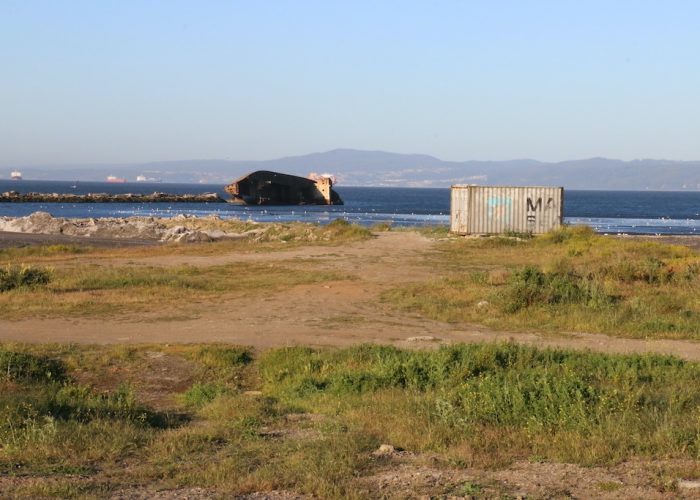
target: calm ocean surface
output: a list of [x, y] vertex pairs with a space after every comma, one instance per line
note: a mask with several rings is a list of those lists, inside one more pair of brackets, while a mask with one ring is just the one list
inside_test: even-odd
[[[36, 211], [46, 211], [55, 216], [79, 217], [174, 216], [180, 214], [203, 216], [214, 214], [258, 221], [285, 221], [328, 222], [339, 217], [368, 226], [378, 222], [390, 222], [397, 226], [448, 225], [450, 208], [449, 189], [344, 187], [339, 185], [336, 189], [346, 203], [342, 206], [296, 206], [274, 207], [243, 206], [219, 203], [176, 203], [145, 203], [139, 204], [117, 203], [90, 204], [0, 203], [0, 216], [24, 216]], [[590, 225], [599, 232], [614, 233], [677, 234], [700, 234], [700, 192], [572, 191], [565, 191], [565, 219], [567, 223]], [[86, 194], [90, 192], [119, 193], [150, 193], [157, 191], [180, 194], [187, 193], [218, 192], [227, 199], [221, 185], [132, 183], [116, 184], [92, 182], [34, 181], [18, 181], [0, 180], [0, 192], [11, 190]]]

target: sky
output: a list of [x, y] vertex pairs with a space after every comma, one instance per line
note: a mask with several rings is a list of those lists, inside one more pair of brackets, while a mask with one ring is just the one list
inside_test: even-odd
[[700, 160], [700, 1], [498, 1], [362, 1], [324, 1], [30, 0], [0, 0], [0, 165], [123, 163], [186, 159], [258, 160], [344, 148], [430, 154], [446, 160], [501, 160], [521, 158], [554, 161], [600, 156], [623, 159], [652, 158]]

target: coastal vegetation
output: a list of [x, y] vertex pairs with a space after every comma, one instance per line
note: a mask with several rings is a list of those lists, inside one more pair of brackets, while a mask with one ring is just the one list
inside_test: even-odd
[[[118, 492], [125, 495], [172, 488], [204, 487], [209, 494], [241, 494], [259, 491], [282, 490], [328, 498], [366, 497], [373, 488], [372, 478], [398, 460], [444, 471], [466, 468], [485, 471], [502, 469], [519, 460], [560, 462], [607, 466], [635, 459], [641, 469], [660, 457], [667, 461], [653, 464], [656, 490], [674, 489], [676, 478], [699, 476], [700, 438], [697, 427], [700, 365], [665, 356], [609, 355], [525, 347], [512, 344], [457, 345], [430, 351], [407, 351], [389, 347], [365, 345], [338, 350], [291, 347], [255, 353], [243, 347], [216, 345], [178, 345], [100, 346], [4, 344], [0, 349], [0, 470], [4, 494], [21, 497], [106, 495]], [[513, 494], [507, 485], [469, 481], [469, 489], [498, 496]], [[433, 484], [430, 495], [457, 494], [468, 483]], [[400, 451], [383, 455], [376, 452], [385, 442]]]
[[506, 237], [448, 239], [425, 258], [437, 275], [432, 280], [395, 287], [384, 294], [384, 300], [410, 313], [415, 313], [441, 321], [479, 324], [494, 328], [558, 332], [592, 332], [631, 337], [700, 339], [700, 255], [689, 247], [598, 235], [588, 227], [567, 227], [536, 238]]

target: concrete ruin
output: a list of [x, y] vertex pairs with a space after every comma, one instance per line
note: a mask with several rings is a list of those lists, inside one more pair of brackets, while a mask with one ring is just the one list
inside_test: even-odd
[[332, 188], [333, 182], [330, 177], [320, 177], [315, 180], [297, 176], [269, 171], [256, 171], [242, 177], [225, 187], [225, 191], [233, 196], [230, 202], [251, 205], [302, 205], [306, 204], [323, 205], [342, 205], [343, 201], [337, 193]]

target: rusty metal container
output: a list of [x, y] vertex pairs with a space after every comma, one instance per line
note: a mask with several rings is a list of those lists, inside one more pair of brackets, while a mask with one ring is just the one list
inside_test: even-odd
[[564, 191], [563, 187], [518, 187], [463, 185], [454, 185], [451, 189], [451, 231], [460, 234], [498, 234], [510, 232], [541, 234], [557, 228], [562, 224], [563, 212]]

